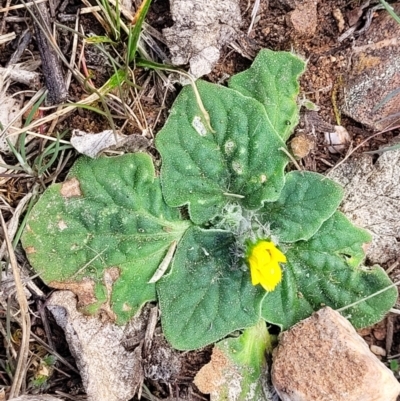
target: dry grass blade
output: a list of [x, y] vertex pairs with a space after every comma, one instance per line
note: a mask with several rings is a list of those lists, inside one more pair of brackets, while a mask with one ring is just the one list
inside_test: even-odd
[[[6, 126], [0, 127], [3, 129], [1, 130], [0, 131], [0, 136], [5, 135], [7, 132], [7, 136], [14, 134], [6, 131], [12, 128], [13, 130], [12, 126], [20, 117], [32, 107], [33, 107], [36, 101], [44, 94], [45, 90], [41, 89], [41, 90], [37, 91], [31, 99], [25, 105]], [[23, 132], [26, 130], [22, 129], [18, 134]]]
[[4, 12], [5, 14], [1, 22], [0, 29], [0, 35], [2, 35], [5, 27], [6, 19], [7, 16], [10, 8], [11, 0], [7, 0], [6, 5], [6, 10]]
[[253, 9], [251, 15], [252, 17], [250, 25], [248, 31], [248, 36], [253, 28], [256, 18], [260, 5], [260, 0], [255, 0], [254, 2]]
[[[19, 202], [17, 207], [14, 212], [12, 217], [8, 223], [8, 232], [10, 241], [14, 239], [15, 234], [17, 231], [19, 223], [19, 219], [24, 210], [26, 205], [31, 198], [32, 196], [32, 192], [30, 192], [22, 198]], [[0, 260], [3, 259], [7, 243], [5, 241], [0, 248]]]
[[0, 8], [0, 13], [13, 10], [20, 9], [33, 6], [35, 4], [43, 3], [49, 1], [47, 0], [37, 0], [34, 2], [30, 2], [23, 4], [14, 5], [14, 6]]
[[[336, 310], [336, 311], [341, 312], [355, 306], [372, 298], [394, 287], [396, 287], [400, 285], [400, 280], [370, 295], [358, 300], [359, 301], [354, 302]], [[389, 311], [393, 311], [392, 309]]]
[[31, 324], [27, 300], [25, 296], [22, 283], [19, 269], [17, 263], [16, 257], [10, 240], [5, 222], [2, 213], [0, 212], [1, 223], [4, 234], [4, 236], [8, 251], [16, 288], [16, 294], [18, 303], [20, 308], [22, 336], [20, 349], [18, 355], [18, 359], [13, 381], [10, 392], [9, 397], [11, 399], [19, 395], [26, 372], [23, 370], [27, 365], [29, 350], [29, 340]]
[[57, 118], [67, 114], [75, 110], [78, 107], [75, 105], [87, 105], [99, 100], [99, 96], [96, 92], [83, 100], [79, 102], [72, 106], [67, 106], [64, 108], [35, 121], [23, 128], [17, 129], [8, 135], [18, 135], [24, 132], [28, 132], [34, 135], [36, 134], [28, 131], [30, 131], [48, 122], [52, 121]]
[[13, 40], [17, 37], [16, 36], [15, 32], [12, 32], [7, 34], [1, 35], [0, 36], [0, 45], [4, 44]]

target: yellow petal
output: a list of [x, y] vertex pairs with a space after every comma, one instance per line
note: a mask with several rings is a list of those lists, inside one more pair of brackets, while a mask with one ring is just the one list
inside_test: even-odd
[[278, 263], [274, 265], [271, 265], [265, 270], [261, 273], [260, 271], [260, 283], [265, 290], [269, 291], [273, 291], [280, 282], [281, 282], [282, 278], [282, 270]]
[[286, 263], [287, 261], [286, 256], [277, 248], [273, 242], [265, 240], [261, 240], [249, 247], [246, 258], [250, 269], [252, 284], [254, 285], [261, 284], [266, 291], [273, 291], [282, 279], [282, 270], [279, 263]]
[[288, 262], [286, 257], [280, 250], [275, 247], [274, 247], [270, 249], [271, 257], [274, 261], [284, 263]]
[[249, 260], [251, 276], [252, 284], [254, 286], [260, 283], [260, 276], [259, 271], [257, 267], [257, 260], [254, 256], [250, 256]]

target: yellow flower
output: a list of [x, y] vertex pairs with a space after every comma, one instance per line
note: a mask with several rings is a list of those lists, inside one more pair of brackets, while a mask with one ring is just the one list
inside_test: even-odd
[[273, 291], [280, 282], [282, 278], [282, 270], [279, 263], [286, 263], [287, 261], [286, 256], [277, 248], [273, 242], [265, 240], [261, 240], [249, 246], [246, 256], [246, 260], [250, 269], [252, 284], [255, 285], [260, 284], [267, 291]]

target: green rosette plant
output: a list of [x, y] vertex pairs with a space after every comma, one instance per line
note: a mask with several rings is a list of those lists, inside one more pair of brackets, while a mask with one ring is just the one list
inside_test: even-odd
[[158, 179], [150, 155], [131, 154], [113, 158], [79, 159], [64, 184], [53, 185], [43, 195], [30, 214], [22, 242], [32, 265], [46, 283], [57, 288], [70, 288], [80, 295], [82, 308], [90, 313], [104, 312], [123, 325], [147, 301], [158, 300], [161, 312], [163, 332], [173, 347], [182, 350], [196, 349], [219, 340], [235, 331], [252, 327], [262, 319], [286, 329], [325, 305], [341, 310], [357, 328], [378, 322], [396, 301], [397, 291], [380, 266], [367, 267], [362, 264], [364, 257], [363, 246], [371, 240], [369, 233], [355, 226], [337, 209], [344, 193], [339, 185], [319, 174], [302, 171], [285, 172], [289, 161], [285, 143], [297, 123], [299, 114], [296, 100], [299, 90], [298, 79], [306, 64], [292, 53], [262, 50], [248, 70], [232, 77], [226, 87], [197, 80], [196, 89], [185, 86], [175, 101], [166, 124], [156, 137], [156, 146], [163, 161]]

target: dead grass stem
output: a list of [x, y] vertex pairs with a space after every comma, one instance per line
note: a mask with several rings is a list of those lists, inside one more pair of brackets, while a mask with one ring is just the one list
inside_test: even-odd
[[26, 370], [29, 352], [29, 343], [31, 323], [27, 300], [24, 291], [20, 273], [17, 261], [3, 216], [2, 212], [0, 212], [1, 223], [8, 252], [16, 288], [16, 297], [20, 308], [21, 324], [22, 336], [20, 348], [18, 355], [17, 365], [15, 371], [10, 391], [9, 398], [11, 399], [16, 397], [19, 395], [26, 376]]

